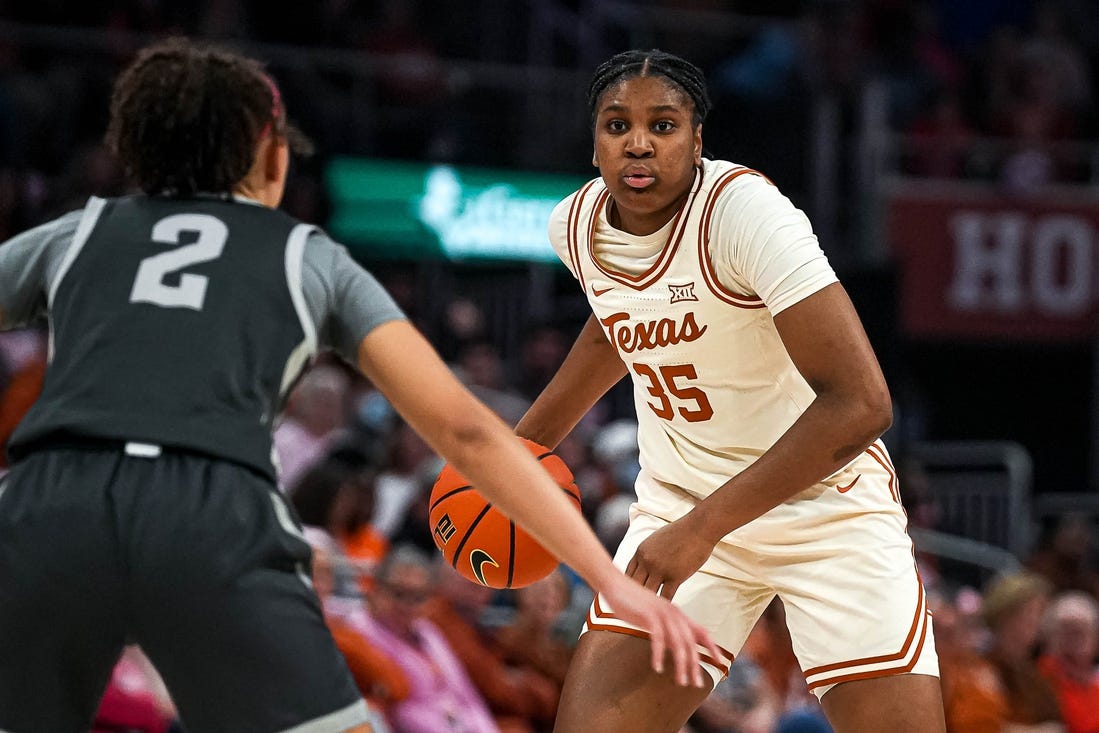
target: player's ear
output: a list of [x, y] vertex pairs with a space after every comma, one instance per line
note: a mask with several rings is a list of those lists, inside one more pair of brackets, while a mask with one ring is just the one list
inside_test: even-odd
[[269, 182], [275, 182], [284, 179], [288, 173], [289, 161], [289, 150], [285, 139], [278, 136], [272, 135], [266, 137], [261, 143], [260, 154], [263, 158], [265, 179]]
[[598, 155], [596, 150], [593, 150], [592, 163], [593, 166], [597, 168], [599, 167], [598, 159]]
[[702, 152], [703, 148], [702, 143], [702, 125], [700, 122], [695, 128], [693, 145], [694, 161], [696, 166], [701, 166], [702, 160]]

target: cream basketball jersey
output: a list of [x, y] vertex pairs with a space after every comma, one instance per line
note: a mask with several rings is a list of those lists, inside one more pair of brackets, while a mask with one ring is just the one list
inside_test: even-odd
[[601, 179], [594, 179], [558, 205], [550, 222], [550, 238], [560, 257], [579, 281], [608, 338], [626, 364], [633, 382], [642, 468], [659, 482], [703, 498], [752, 463], [788, 429], [816, 397], [813, 391], [794, 366], [776, 330], [772, 315], [836, 281], [805, 216], [765, 178], [750, 169], [725, 162], [705, 160], [680, 211], [663, 229], [647, 237], [637, 237], [611, 227], [607, 219], [609, 194]]

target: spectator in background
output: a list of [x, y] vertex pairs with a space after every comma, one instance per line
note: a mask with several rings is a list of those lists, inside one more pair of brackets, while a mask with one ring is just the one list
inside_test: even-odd
[[[808, 709], [813, 716], [822, 718], [822, 712], [816, 698], [809, 692], [805, 679], [793, 650], [790, 634], [786, 624], [785, 608], [780, 599], [773, 599], [748, 637], [741, 655], [758, 667], [775, 704], [775, 714], [780, 718], [787, 714]], [[765, 699], [756, 704], [767, 704]]]
[[306, 526], [305, 535], [313, 551], [312, 570], [313, 586], [324, 607], [325, 621], [341, 653], [344, 657], [357, 687], [363, 695], [375, 719], [371, 721], [374, 733], [389, 733], [382, 716], [409, 695], [409, 682], [404, 672], [397, 662], [370, 643], [357, 626], [355, 620], [366, 613], [363, 600], [355, 596], [340, 597], [338, 593], [338, 565], [346, 560], [336, 540], [320, 528]]
[[[897, 464], [899, 485], [901, 486], [901, 497], [907, 515], [910, 528], [935, 531], [939, 530], [942, 517], [942, 505], [935, 493], [928, 471], [921, 461], [909, 455], [901, 454]], [[933, 589], [939, 587], [942, 582], [938, 556], [933, 554], [916, 550], [915, 557], [920, 576], [927, 588]]]
[[981, 656], [975, 656], [943, 668], [943, 686], [948, 728], [951, 733], [1054, 733], [1064, 730], [1053, 689], [1039, 671], [1034, 659], [1043, 615], [1049, 598], [1050, 586], [1046, 579], [1032, 573], [1024, 572], [996, 578], [984, 592], [982, 615], [992, 634], [990, 648]]
[[422, 491], [425, 476], [433, 471], [436, 475], [441, 469], [438, 456], [404, 420], [397, 420], [390, 435], [386, 461], [377, 481], [377, 504], [374, 522], [379, 532], [391, 539], [398, 533], [404, 524], [413, 505]]
[[346, 448], [320, 459], [306, 470], [288, 492], [289, 498], [304, 525], [321, 529], [331, 536], [354, 567], [364, 589], [369, 588], [374, 569], [384, 556], [388, 548], [388, 541], [371, 524], [375, 503], [375, 471], [363, 461], [356, 458], [354, 451]]
[[518, 380], [519, 391], [526, 399], [531, 400], [547, 385], [563, 361], [569, 347], [568, 341], [561, 329], [550, 325], [534, 327], [523, 339], [520, 357], [520, 372]]
[[1045, 651], [1039, 662], [1039, 670], [1053, 686], [1068, 733], [1099, 733], [1099, 671], [1096, 666], [1099, 649], [1099, 603], [1093, 596], [1077, 591], [1069, 591], [1055, 597], [1048, 612], [1045, 633]]
[[380, 56], [385, 62], [376, 86], [376, 107], [374, 111], [377, 140], [385, 142], [381, 154], [391, 157], [418, 159], [438, 151], [447, 99], [447, 69], [433, 40], [428, 35], [419, 3], [406, 0], [386, 0], [379, 4], [381, 14], [368, 27], [361, 44], [367, 52]]
[[1071, 590], [1083, 591], [1099, 598], [1099, 572], [1094, 563], [1093, 527], [1091, 519], [1085, 514], [1069, 512], [1058, 517], [1045, 529], [1036, 549], [1025, 563], [1029, 569], [1044, 576], [1052, 585], [1054, 592], [1058, 593]]
[[[751, 658], [741, 654], [731, 665], [728, 676], [716, 685], [713, 693], [706, 698], [690, 719], [691, 729], [697, 733], [723, 733], [730, 730], [739, 733], [770, 733], [775, 730], [778, 719], [777, 701], [761, 671]], [[829, 726], [824, 722], [826, 731]]]
[[285, 489], [294, 485], [302, 474], [313, 464], [318, 461], [333, 444], [346, 422], [346, 405], [351, 385], [347, 371], [341, 365], [320, 361], [306, 372], [288, 399], [283, 418], [274, 432], [274, 442], [278, 458], [281, 485]]
[[483, 309], [469, 297], [461, 296], [448, 301], [442, 310], [440, 327], [433, 329], [437, 332], [432, 342], [438, 342], [440, 354], [449, 362], [455, 360], [464, 348], [473, 343], [483, 341], [486, 337], [485, 315]]
[[910, 136], [907, 163], [908, 170], [915, 175], [932, 178], [962, 178], [968, 171], [968, 159], [971, 154], [976, 132], [965, 118], [958, 91], [954, 88], [940, 88], [935, 92], [925, 113], [916, 119], [909, 131]]
[[557, 696], [564, 681], [576, 636], [567, 627], [567, 620], [564, 615], [570, 604], [571, 588], [562, 570], [556, 570], [545, 578], [530, 585], [513, 591], [517, 609], [510, 621], [495, 630], [494, 637], [498, 648], [502, 650], [505, 661], [538, 671], [557, 685]]
[[409, 696], [391, 708], [390, 717], [395, 729], [401, 733], [498, 733], [498, 729], [484, 701], [470, 680], [460, 660], [438, 627], [422, 614], [423, 605], [433, 596], [436, 586], [435, 568], [431, 560], [417, 549], [403, 545], [394, 547], [378, 569], [376, 587], [369, 597], [372, 616], [360, 615], [350, 620], [368, 641], [401, 665], [410, 684]]
[[443, 467], [443, 461], [438, 458], [432, 458], [422, 464], [412, 476], [415, 493], [395, 533], [391, 538], [391, 544], [404, 544], [416, 547], [432, 556], [438, 551], [435, 545], [429, 520], [430, 506], [430, 494], [435, 481]]
[[522, 664], [510, 664], [493, 638], [493, 629], [485, 626], [483, 617], [492, 599], [493, 589], [468, 581], [444, 562], [439, 561], [436, 595], [425, 604], [423, 613], [442, 633], [462, 664], [470, 679], [496, 718], [496, 722], [504, 733], [528, 733], [552, 724], [560, 692], [559, 683], [535, 669]]
[[528, 409], [530, 402], [507, 383], [505, 366], [499, 352], [495, 347], [485, 340], [467, 345], [459, 355], [456, 367], [458, 375], [469, 390], [501, 417], [505, 423], [512, 424], [516, 423]]

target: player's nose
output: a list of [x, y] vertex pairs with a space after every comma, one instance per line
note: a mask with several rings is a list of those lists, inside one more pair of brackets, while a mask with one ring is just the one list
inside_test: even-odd
[[628, 157], [650, 157], [653, 153], [653, 148], [651, 138], [646, 130], [634, 130], [627, 135], [625, 141], [625, 151]]

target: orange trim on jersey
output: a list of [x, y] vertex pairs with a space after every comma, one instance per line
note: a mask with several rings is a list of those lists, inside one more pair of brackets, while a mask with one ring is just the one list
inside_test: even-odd
[[[651, 635], [647, 632], [629, 627], [625, 627], [596, 623], [590, 620], [587, 622], [588, 630], [600, 631], [604, 631], [623, 634], [647, 640], [651, 640]], [[723, 676], [727, 676], [732, 662], [726, 663], [715, 659], [710, 655], [700, 650], [699, 655], [700, 659], [712, 665], [719, 670], [720, 670]]]
[[931, 615], [928, 611], [921, 635], [912, 659], [907, 664], [896, 667], [837, 676], [825, 679], [808, 685], [810, 691], [822, 686], [838, 684], [839, 683], [908, 673], [914, 668], [921, 656], [923, 647], [926, 640], [926, 634]]
[[901, 501], [897, 484], [897, 476], [896, 471], [888, 457], [883, 453], [879, 454], [881, 450], [876, 444], [872, 444], [864, 451], [869, 455], [880, 465], [884, 468], [889, 475], [888, 487], [891, 495], [899, 505]]
[[701, 171], [696, 171], [696, 177], [687, 201], [676, 214], [669, 240], [664, 246], [656, 262], [646, 271], [636, 276], [611, 270], [603, 265], [596, 256], [594, 250], [594, 238], [595, 224], [599, 213], [609, 196], [609, 190], [604, 191], [592, 212], [588, 242], [589, 257], [596, 268], [611, 280], [635, 290], [644, 290], [660, 278], [670, 266], [684, 234], [689, 216], [701, 188], [702, 176]]
[[579, 257], [577, 232], [583, 200], [589, 191], [598, 179], [593, 179], [578, 191], [570, 208], [566, 228], [566, 237], [569, 256], [581, 287], [582, 292], [586, 290], [585, 280]]
[[742, 168], [724, 173], [711, 191], [707, 200], [703, 215], [700, 220], [698, 240], [699, 248], [699, 257], [703, 278], [711, 292], [722, 301], [737, 307], [748, 309], [756, 309], [766, 307], [759, 296], [748, 296], [736, 293], [724, 287], [717, 276], [710, 258], [708, 246], [710, 239], [710, 224], [718, 197], [724, 188], [736, 178], [745, 174], [759, 175], [769, 182], [771, 181], [757, 171], [747, 168]]
[[920, 626], [921, 619], [925, 620], [915, 652], [911, 661], [898, 667], [853, 674], [847, 677], [832, 677], [810, 683], [809, 689], [850, 679], [860, 679], [865, 677], [879, 676], [910, 671], [919, 658], [926, 635], [927, 625], [926, 618], [927, 614], [925, 594], [923, 586], [917, 579], [919, 593], [915, 615], [907, 636], [900, 650], [896, 653], [852, 660], [815, 667], [804, 672], [807, 682], [810, 677], [823, 673], [872, 664], [886, 663], [904, 659], [912, 645]]
[[[649, 632], [631, 627], [622, 627], [606, 624], [599, 624], [597, 618], [617, 621], [622, 624], [629, 623], [619, 618], [615, 613], [604, 611], [599, 604], [599, 595], [596, 594], [592, 606], [589, 610], [586, 620], [589, 628], [597, 628], [601, 630], [619, 631], [633, 635], [643, 635], [643, 638], [649, 638]], [[725, 663], [712, 659], [712, 655], [706, 654], [700, 651], [700, 655], [712, 664], [720, 668], [724, 666], [726, 673], [729, 665], [735, 659], [735, 655], [715, 642], [715, 646], [731, 661]]]

